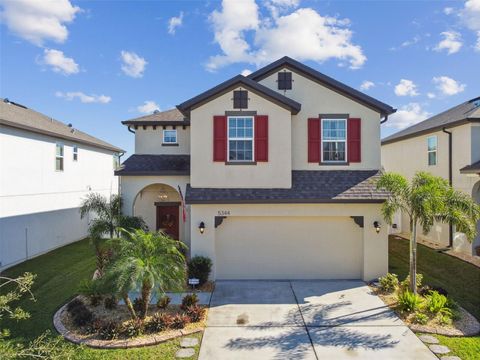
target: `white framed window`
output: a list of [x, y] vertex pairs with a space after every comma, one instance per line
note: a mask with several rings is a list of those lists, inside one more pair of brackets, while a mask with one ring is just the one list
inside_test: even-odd
[[177, 130], [175, 129], [171, 130], [163, 130], [163, 143], [170, 144], [176, 144], [177, 142]]
[[78, 161], [78, 146], [74, 145], [73, 148], [73, 161]]
[[227, 151], [228, 155], [228, 161], [254, 161], [254, 120], [253, 116], [228, 116], [228, 147]]
[[346, 162], [347, 146], [347, 119], [321, 119], [321, 127], [322, 145], [321, 149], [322, 155], [322, 162], [329, 163], [341, 163]]
[[61, 143], [56, 143], [56, 149], [55, 166], [55, 170], [58, 171], [63, 171], [64, 169], [64, 145]]
[[427, 139], [427, 144], [428, 164], [430, 166], [437, 165], [437, 136], [429, 136]]
[[114, 155], [113, 153], [113, 169], [116, 170], [120, 167], [120, 158], [119, 154], [115, 153]]

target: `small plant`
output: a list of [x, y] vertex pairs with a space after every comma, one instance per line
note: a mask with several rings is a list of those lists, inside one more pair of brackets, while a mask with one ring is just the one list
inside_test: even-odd
[[120, 332], [120, 327], [118, 323], [114, 321], [106, 321], [99, 330], [99, 335], [102, 339], [107, 340], [111, 340], [115, 339], [119, 336]]
[[444, 325], [451, 325], [453, 321], [452, 320], [451, 316], [446, 314], [439, 314], [437, 317], [439, 324]]
[[396, 290], [399, 284], [398, 278], [396, 274], [388, 273], [384, 276], [379, 278], [380, 287], [383, 292], [387, 293], [391, 293]]
[[142, 320], [140, 319], [133, 319], [135, 320], [130, 320], [124, 324], [122, 328], [121, 333], [127, 337], [133, 337], [140, 336], [144, 331], [144, 324]]
[[443, 287], [424, 285], [419, 291], [419, 292], [422, 296], [426, 296], [430, 294], [431, 291], [435, 291], [442, 295], [447, 296], [448, 296], [448, 292]]
[[136, 313], [139, 313], [143, 311], [143, 300], [140, 298], [135, 298], [133, 302], [133, 307]]
[[90, 305], [96, 307], [100, 304], [102, 300], [102, 296], [97, 294], [89, 295]]
[[212, 262], [210, 258], [202, 256], [195, 256], [188, 262], [188, 278], [195, 278], [199, 279], [199, 285], [201, 286], [207, 282], [212, 268]]
[[192, 323], [193, 322], [198, 322], [202, 320], [204, 316], [205, 312], [205, 310], [204, 308], [197, 305], [193, 305], [186, 308], [186, 315], [188, 315]]
[[85, 332], [88, 334], [95, 334], [99, 333], [102, 328], [105, 324], [105, 320], [101, 318], [96, 318], [85, 328]]
[[189, 307], [197, 304], [199, 300], [197, 295], [194, 292], [193, 294], [189, 294], [183, 297], [181, 307], [182, 310], [186, 310]]
[[66, 308], [69, 313], [70, 313], [74, 312], [77, 308], [81, 307], [85, 307], [83, 301], [77, 298], [75, 298], [68, 303]]
[[440, 294], [436, 291], [431, 291], [426, 297], [426, 309], [432, 314], [439, 314], [446, 315], [451, 317], [452, 313], [451, 309], [448, 306], [448, 301], [446, 296]]
[[112, 310], [116, 308], [117, 306], [118, 301], [117, 300], [114, 296], [109, 296], [104, 299], [104, 307], [109, 310]]
[[171, 298], [165, 295], [165, 296], [160, 297], [160, 298], [157, 303], [157, 308], [162, 309], [166, 309], [170, 303], [171, 302]]
[[423, 299], [420, 296], [413, 293], [406, 289], [397, 296], [398, 305], [399, 309], [403, 312], [412, 313], [420, 309], [423, 303]]
[[[408, 275], [400, 284], [400, 289], [401, 287], [402, 291], [407, 290], [410, 288], [410, 275]], [[416, 284], [417, 288], [421, 288], [422, 283], [423, 279], [423, 275], [421, 274], [416, 274]]]
[[414, 315], [413, 321], [418, 324], [424, 325], [427, 324], [428, 320], [428, 316], [420, 312], [416, 312]]
[[85, 305], [82, 301], [78, 299], [73, 299], [67, 306], [67, 310], [71, 316], [73, 321], [76, 326], [85, 326], [93, 320], [93, 314]]
[[173, 319], [172, 320], [172, 315], [164, 313], [155, 313], [149, 320], [146, 325], [146, 329], [150, 332], [159, 332], [167, 329], [171, 326]]
[[183, 329], [189, 322], [190, 324], [190, 319], [187, 315], [183, 314], [177, 314], [172, 317], [171, 329]]

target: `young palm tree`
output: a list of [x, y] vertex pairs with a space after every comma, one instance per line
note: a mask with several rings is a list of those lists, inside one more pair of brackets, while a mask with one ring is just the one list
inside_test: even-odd
[[112, 288], [114, 293], [122, 298], [127, 306], [133, 319], [138, 318], [128, 294], [133, 291], [139, 291], [141, 295], [142, 310], [138, 315], [142, 320], [146, 316], [152, 293], [156, 291], [163, 293], [167, 290], [174, 290], [181, 289], [186, 280], [186, 262], [181, 250], [185, 245], [161, 232], [149, 233], [142, 230], [128, 231], [122, 229], [123, 237], [110, 240], [114, 253], [114, 257], [107, 269], [106, 274], [102, 280], [107, 286]]
[[470, 241], [476, 236], [476, 224], [480, 217], [480, 207], [472, 201], [471, 197], [461, 192], [454, 190], [443, 178], [434, 176], [425, 172], [417, 172], [410, 184], [402, 175], [394, 173], [386, 173], [378, 180], [377, 187], [388, 191], [390, 195], [382, 207], [382, 213], [385, 220], [388, 224], [392, 224], [394, 214], [400, 210], [409, 217], [410, 223], [410, 287], [412, 292], [416, 294], [416, 262], [417, 240], [417, 227], [421, 226], [424, 234], [429, 232], [435, 222], [449, 223], [455, 226], [457, 231], [464, 233]]

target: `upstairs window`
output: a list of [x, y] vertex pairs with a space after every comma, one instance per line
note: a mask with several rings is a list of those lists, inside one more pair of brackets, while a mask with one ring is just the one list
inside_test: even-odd
[[347, 121], [346, 119], [322, 119], [322, 127], [321, 131], [322, 137], [322, 162], [333, 162], [331, 163], [340, 162], [338, 163], [346, 162], [346, 147], [347, 131], [346, 127]]
[[237, 90], [233, 92], [233, 108], [238, 109], [247, 109], [248, 107], [248, 91], [244, 90]]
[[78, 148], [75, 144], [75, 146], [73, 146], [73, 161], [78, 161]]
[[437, 164], [437, 136], [431, 136], [427, 138], [427, 145], [428, 163], [429, 167]]
[[233, 162], [238, 161], [253, 161], [254, 131], [253, 126], [253, 117], [228, 117], [228, 160]]
[[56, 146], [56, 150], [55, 167], [56, 171], [63, 171], [64, 169], [64, 145], [60, 143], [57, 143]]
[[113, 169], [116, 170], [120, 167], [120, 158], [119, 154], [114, 154], [113, 157]]
[[173, 130], [163, 130], [163, 143], [168, 144], [176, 144], [177, 142], [177, 130], [175, 129]]
[[292, 88], [292, 73], [290, 72], [279, 72], [278, 75], [278, 79], [277, 81], [279, 90], [291, 90]]

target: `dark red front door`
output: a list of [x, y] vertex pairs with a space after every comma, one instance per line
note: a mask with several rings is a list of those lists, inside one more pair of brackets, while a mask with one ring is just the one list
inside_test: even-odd
[[179, 239], [179, 208], [178, 204], [173, 206], [156, 206], [156, 230], [160, 230], [164, 232], [173, 238], [177, 240]]

